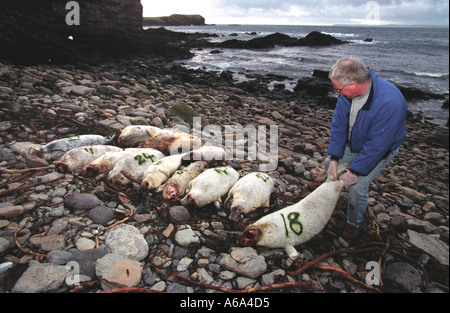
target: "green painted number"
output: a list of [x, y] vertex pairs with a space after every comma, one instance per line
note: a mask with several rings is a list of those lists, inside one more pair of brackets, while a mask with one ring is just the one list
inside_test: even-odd
[[214, 170], [219, 174], [224, 174], [228, 176], [229, 174], [227, 170], [227, 168], [215, 168]]
[[133, 158], [139, 163], [137, 164], [141, 165], [147, 162], [147, 160], [149, 160], [153, 163], [156, 157], [155, 155], [150, 155], [146, 153], [142, 153], [142, 154], [137, 155]]
[[70, 141], [76, 141], [81, 140], [80, 136], [73, 136], [75, 137], [71, 137], [66, 140]]
[[[301, 215], [297, 212], [291, 212], [287, 217], [287, 218], [289, 222], [289, 228], [298, 236], [300, 236], [303, 232], [303, 226], [299, 219]], [[285, 228], [285, 234], [288, 239], [289, 237], [289, 232], [287, 222], [285, 217], [282, 213], [280, 214], [283, 220]]]
[[265, 182], [267, 182], [269, 179], [269, 177], [263, 174], [259, 173], [257, 173], [256, 176], [257, 177], [261, 179]]

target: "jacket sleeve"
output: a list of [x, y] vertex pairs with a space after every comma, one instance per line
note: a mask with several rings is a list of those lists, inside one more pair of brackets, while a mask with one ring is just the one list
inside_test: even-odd
[[330, 127], [330, 135], [328, 149], [328, 153], [333, 159], [337, 159], [341, 158], [344, 154], [347, 140], [348, 128], [348, 110], [349, 104], [345, 103], [344, 97], [340, 96], [338, 99]]
[[350, 164], [350, 170], [360, 175], [365, 175], [369, 174], [388, 152], [393, 144], [399, 125], [401, 125], [403, 116], [402, 109], [402, 102], [394, 99], [383, 104], [375, 114], [370, 126], [367, 140], [359, 154]]

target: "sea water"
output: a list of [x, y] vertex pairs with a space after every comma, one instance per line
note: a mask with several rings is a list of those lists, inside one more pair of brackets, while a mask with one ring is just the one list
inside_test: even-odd
[[[259, 25], [210, 25], [200, 26], [166, 27], [172, 31], [209, 33], [219, 35], [208, 39], [215, 42], [233, 39], [248, 40], [279, 32], [299, 39], [314, 31], [318, 31], [349, 42], [348, 44], [325, 47], [277, 47], [260, 50], [219, 49], [221, 53], [210, 53], [212, 49], [191, 49], [195, 56], [191, 59], [181, 61], [186, 66], [192, 68], [201, 68], [220, 72], [226, 70], [232, 71], [237, 81], [251, 79], [252, 74], [273, 74], [288, 77], [283, 82], [290, 91], [294, 88], [299, 78], [311, 76], [314, 69], [318, 69], [328, 71], [339, 58], [350, 55], [361, 58], [367, 67], [375, 71], [377, 75], [396, 84], [442, 95], [449, 93], [449, 28], [423, 27], [315, 26]], [[437, 124], [446, 125], [448, 118], [448, 111], [441, 108], [444, 100], [419, 100], [409, 102], [410, 111], [423, 114]]]

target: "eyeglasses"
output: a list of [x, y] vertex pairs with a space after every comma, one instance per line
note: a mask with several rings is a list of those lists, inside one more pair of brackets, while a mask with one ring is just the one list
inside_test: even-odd
[[338, 94], [338, 95], [342, 94], [343, 89], [344, 89], [349, 86], [344, 86], [343, 88], [339, 89], [334, 89], [334, 93]]

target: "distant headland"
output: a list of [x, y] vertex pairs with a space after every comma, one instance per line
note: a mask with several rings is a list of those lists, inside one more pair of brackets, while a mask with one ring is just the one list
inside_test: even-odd
[[173, 15], [161, 17], [143, 17], [143, 26], [189, 26], [193, 25], [200, 26], [206, 25], [204, 16], [198, 15], [189, 15], [173, 14]]

